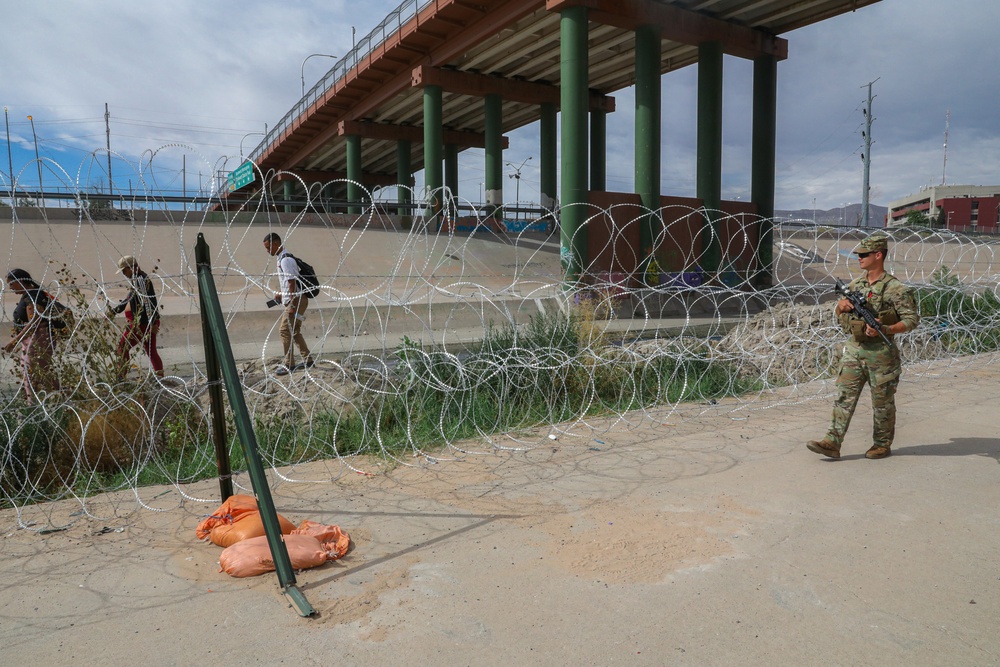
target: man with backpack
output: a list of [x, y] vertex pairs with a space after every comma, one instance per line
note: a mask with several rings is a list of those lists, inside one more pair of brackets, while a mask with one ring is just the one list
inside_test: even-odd
[[[286, 375], [293, 370], [312, 367], [314, 363], [313, 357], [301, 333], [301, 327], [309, 301], [310, 293], [314, 296], [318, 294], [318, 285], [308, 285], [301, 269], [307, 265], [284, 249], [279, 235], [273, 232], [266, 235], [263, 242], [265, 250], [269, 255], [277, 258], [277, 273], [281, 291], [275, 293], [274, 300], [283, 306], [279, 330], [284, 352], [284, 364], [276, 370], [275, 375]], [[294, 355], [293, 340], [304, 360], [299, 364], [294, 364]], [[310, 282], [316, 282], [314, 276]]]

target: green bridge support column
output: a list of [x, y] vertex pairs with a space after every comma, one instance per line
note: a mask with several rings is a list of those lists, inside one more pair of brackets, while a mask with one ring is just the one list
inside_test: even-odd
[[718, 232], [719, 209], [721, 205], [722, 139], [723, 52], [721, 41], [711, 41], [699, 44], [698, 79], [697, 175], [697, 197], [701, 199], [706, 210], [702, 233], [703, 249], [701, 264], [703, 270], [709, 274], [719, 271], [721, 260], [721, 248]]
[[323, 187], [322, 193], [324, 200], [324, 210], [327, 212], [333, 212], [333, 208], [330, 202], [336, 198], [334, 183], [326, 183]]
[[[287, 202], [292, 200], [294, 193], [294, 181], [290, 180], [286, 180], [282, 182], [282, 199]], [[291, 204], [285, 203], [282, 208], [284, 213], [291, 213], [293, 209]]]
[[448, 214], [451, 219], [455, 220], [457, 216], [457, 199], [459, 195], [458, 185], [459, 181], [459, 175], [458, 160], [459, 150], [457, 145], [453, 144], [446, 144], [444, 149], [445, 157], [445, 184], [450, 193], [451, 199], [447, 209]]
[[425, 188], [431, 198], [429, 216], [440, 214], [441, 208], [441, 195], [440, 191], [443, 186], [442, 171], [443, 133], [442, 88], [436, 85], [429, 85], [424, 87], [423, 98], [424, 126], [424, 176]]
[[361, 137], [357, 135], [346, 135], [347, 180], [348, 214], [357, 215], [363, 211], [359, 203], [363, 198], [364, 190], [362, 184], [362, 168]]
[[412, 202], [412, 194], [410, 189], [412, 170], [411, 157], [412, 153], [411, 148], [411, 142], [408, 140], [399, 140], [396, 147], [397, 183], [400, 187], [397, 190], [397, 202], [402, 205], [397, 210], [397, 215], [405, 215], [412, 216], [413, 212], [407, 205]]
[[594, 109], [589, 113], [590, 125], [590, 179], [589, 190], [594, 191], [606, 191], [607, 157], [607, 112], [602, 109]]
[[754, 279], [755, 287], [764, 288], [773, 286], [773, 229], [775, 174], [777, 59], [772, 55], [761, 55], [754, 60], [753, 91], [752, 152], [751, 198], [760, 217], [758, 256], [759, 270]]
[[503, 158], [502, 127], [502, 98], [496, 94], [489, 94], [484, 97], [485, 129], [485, 201], [487, 210], [492, 211], [503, 206], [503, 176], [502, 172]]
[[542, 103], [540, 107], [540, 204], [545, 210], [553, 211], [557, 204], [557, 162], [558, 158], [557, 135], [557, 116], [556, 105], [552, 103]]
[[[653, 212], [660, 210], [660, 157], [661, 97], [660, 74], [661, 48], [660, 29], [654, 26], [641, 26], [636, 30], [635, 67], [635, 136], [634, 179], [636, 192], [641, 198], [643, 206]], [[639, 257], [643, 276], [653, 253], [653, 243], [661, 227], [659, 213], [650, 213], [641, 220]]]
[[562, 10], [560, 14], [560, 98], [562, 119], [561, 128], [561, 191], [560, 256], [566, 284], [577, 283], [587, 260], [587, 231], [584, 226], [588, 211], [587, 169], [588, 165], [587, 124], [589, 94], [588, 33], [587, 8], [578, 6]]

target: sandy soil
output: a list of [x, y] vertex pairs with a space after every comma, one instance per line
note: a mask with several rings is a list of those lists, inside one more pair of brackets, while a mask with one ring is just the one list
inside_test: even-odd
[[[828, 401], [799, 401], [791, 389], [783, 405], [619, 429], [572, 427], [528, 451], [463, 455], [435, 463], [421, 457], [379, 476], [354, 475], [335, 462], [299, 467], [296, 477], [327, 481], [292, 483], [276, 479], [272, 490], [280, 513], [297, 522], [305, 519], [338, 524], [352, 535], [356, 547], [344, 559], [298, 574], [299, 586], [319, 615], [301, 619], [279, 593], [275, 575], [239, 580], [218, 572], [218, 547], [196, 541], [193, 528], [213, 504], [179, 500], [176, 490], [144, 491], [154, 509], [134, 511], [135, 497], [124, 494], [90, 506], [95, 517], [73, 516], [80, 503], [66, 502], [33, 510], [48, 519], [74, 521], [67, 530], [48, 533], [9, 529], [0, 543], [0, 617], [7, 665], [390, 664], [718, 665], [751, 664], [918, 665], [983, 665], [1000, 663], [1000, 576], [996, 556], [1000, 547], [1000, 442], [994, 403], [1000, 368], [981, 357], [963, 365], [934, 364], [905, 377], [899, 393], [900, 422], [894, 456], [878, 462], [864, 459], [871, 419], [864, 396], [840, 461], [826, 460], [805, 450], [803, 442], [821, 435], [829, 417]], [[217, 483], [203, 482], [183, 488], [191, 498], [217, 499]], [[15, 524], [7, 511], [1, 525]]]

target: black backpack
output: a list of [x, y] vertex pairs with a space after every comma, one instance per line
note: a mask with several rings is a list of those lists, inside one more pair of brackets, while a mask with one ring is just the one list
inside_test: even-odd
[[75, 329], [75, 316], [72, 310], [67, 306], [59, 301], [50, 293], [43, 290], [39, 290], [46, 300], [44, 312], [39, 315], [45, 318], [48, 322], [51, 332], [60, 336], [67, 336]]
[[320, 284], [314, 268], [309, 263], [287, 252], [284, 254], [292, 257], [296, 261], [302, 284], [303, 292], [310, 298], [316, 298], [320, 293]]

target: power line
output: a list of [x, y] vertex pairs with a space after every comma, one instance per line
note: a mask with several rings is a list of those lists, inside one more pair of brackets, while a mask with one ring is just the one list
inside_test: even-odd
[[[163, 110], [154, 110], [131, 107], [118, 107], [126, 110], [143, 112], [144, 113], [163, 114]], [[226, 120], [230, 120], [243, 122], [252, 123], [258, 126], [264, 121], [257, 119], [235, 118], [228, 118], [227, 116]], [[195, 118], [218, 119], [218, 117], [214, 116], [195, 114], [175, 114], [181, 116]]]
[[[831, 138], [840, 131], [853, 116], [854, 113], [857, 112], [861, 105], [859, 103], [855, 108], [846, 115], [842, 120], [825, 138], [806, 149], [801, 151], [804, 157], [789, 163], [785, 163], [780, 166], [789, 169], [796, 166], [804, 159], [815, 152]], [[840, 146], [851, 137], [847, 134], [834, 148], [834, 150]], [[855, 135], [860, 125], [855, 128]]]
[[215, 132], [238, 135], [244, 134], [244, 130], [230, 127], [217, 127], [163, 122], [149, 121], [140, 119], [124, 118], [115, 118], [116, 123], [146, 127], [168, 129], [180, 129], [204, 132], [210, 131]]

